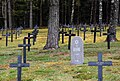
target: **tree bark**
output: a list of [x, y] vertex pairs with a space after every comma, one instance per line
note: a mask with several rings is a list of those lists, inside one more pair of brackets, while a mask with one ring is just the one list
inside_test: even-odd
[[75, 3], [74, 5], [75, 1], [76, 0], [72, 0], [72, 9], [71, 16], [71, 20], [70, 24], [75, 24], [73, 23], [74, 13], [74, 7]]
[[48, 27], [48, 33], [47, 40], [46, 44], [43, 49], [55, 49], [59, 48], [59, 42], [58, 41], [59, 37], [58, 39], [59, 29], [59, 0], [50, 0], [49, 12], [49, 16]]
[[32, 0], [30, 0], [30, 24], [29, 22], [31, 30], [33, 27], [33, 19], [32, 12], [33, 14], [32, 9]]
[[5, 0], [4, 5], [4, 9], [3, 7], [4, 11], [3, 9], [4, 15], [3, 13], [4, 17], [4, 24], [6, 32], [7, 32], [7, 25], [8, 27], [7, 20], [7, 1]]
[[91, 10], [90, 19], [90, 23], [93, 24], [92, 22], [93, 18], [93, 5], [94, 7], [93, 2], [95, 1], [92, 1], [91, 4]]
[[40, 3], [40, 28], [42, 25], [42, 8], [43, 0], [41, 0]]
[[110, 33], [111, 33], [115, 34], [110, 36], [110, 41], [115, 42], [113, 41], [117, 41], [116, 34], [116, 27], [118, 23], [118, 9], [119, 9], [117, 4], [120, 2], [116, 0], [112, 0], [111, 3], [111, 14], [110, 25], [109, 30], [110, 28]]
[[94, 11], [93, 16], [94, 16], [93, 21], [94, 27], [96, 24], [96, 14], [97, 6], [97, 2], [98, 1], [94, 0]]
[[67, 14], [66, 10], [67, 12], [67, 7], [66, 0], [64, 1], [65, 5], [65, 9], [64, 10], [65, 14], [64, 17], [65, 15], [64, 19], [65, 18], [64, 22], [65, 26], [67, 22], [66, 21], [66, 12]]
[[12, 12], [11, 4], [11, 0], [8, 0], [8, 9], [9, 21], [9, 27], [11, 30], [11, 42], [13, 42], [13, 30], [12, 23], [12, 19], [11, 10]]

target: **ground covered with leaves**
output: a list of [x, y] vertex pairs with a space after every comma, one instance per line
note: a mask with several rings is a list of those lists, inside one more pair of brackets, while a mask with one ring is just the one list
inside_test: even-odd
[[[31, 50], [29, 53], [27, 50], [27, 63], [30, 63], [30, 67], [26, 68], [22, 68], [22, 81], [97, 81], [98, 77], [97, 76], [97, 67], [95, 66], [88, 66], [88, 62], [91, 61], [97, 61], [97, 56], [98, 52], [102, 52], [103, 54], [103, 60], [106, 61], [111, 61], [113, 62], [113, 66], [107, 66], [103, 67], [103, 81], [120, 81], [120, 40], [119, 42], [120, 38], [119, 31], [120, 33], [120, 29], [118, 26], [117, 31], [117, 37], [118, 41], [116, 42], [112, 42], [111, 45], [111, 49], [108, 50], [107, 47], [107, 43], [103, 41], [107, 40], [106, 39], [106, 36], [104, 36], [100, 37], [98, 32], [97, 37], [97, 42], [95, 43], [93, 43], [93, 35], [89, 30], [86, 35], [86, 39], [84, 42], [84, 54], [85, 58], [84, 63], [83, 65], [71, 65], [70, 62], [70, 52], [67, 48], [67, 45], [68, 37], [65, 37], [65, 44], [61, 44], [61, 41], [59, 42], [60, 46], [60, 48], [56, 50], [43, 50], [43, 48], [46, 42], [47, 36], [47, 29], [39, 29], [39, 33], [38, 35], [36, 44], [31, 46]], [[23, 48], [18, 47], [18, 44], [22, 44], [24, 36], [28, 36], [27, 35], [28, 32], [32, 32], [32, 30], [23, 30], [23, 32], [19, 38], [18, 39], [14, 39], [14, 42], [10, 42], [10, 37], [9, 40], [9, 44], [7, 48], [5, 45], [5, 37], [2, 37], [2, 40], [0, 40], [0, 81], [16, 81], [17, 73], [17, 72], [16, 68], [10, 68], [9, 65], [11, 63], [16, 63], [17, 61], [17, 56], [23, 54], [22, 49]], [[80, 32], [80, 35], [83, 39], [83, 32]]]

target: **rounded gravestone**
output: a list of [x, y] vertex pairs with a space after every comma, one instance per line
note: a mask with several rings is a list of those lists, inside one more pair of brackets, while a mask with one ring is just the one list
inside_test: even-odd
[[84, 48], [83, 44], [84, 46], [82, 38], [78, 36], [75, 36], [72, 40], [71, 47], [71, 51], [70, 49], [71, 53], [71, 64], [83, 64], [84, 60]]

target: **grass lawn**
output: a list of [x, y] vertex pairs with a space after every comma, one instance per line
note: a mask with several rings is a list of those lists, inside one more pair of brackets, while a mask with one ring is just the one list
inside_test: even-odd
[[[70, 52], [71, 51], [67, 50], [67, 45], [68, 37], [65, 37], [65, 43], [61, 45], [61, 41], [59, 42], [60, 48], [56, 50], [43, 50], [43, 48], [46, 42], [47, 34], [47, 29], [39, 29], [39, 33], [38, 35], [36, 44], [31, 46], [31, 50], [29, 53], [27, 50], [27, 63], [30, 63], [30, 67], [28, 68], [23, 68], [22, 71], [22, 81], [97, 81], [97, 67], [93, 66], [88, 66], [88, 62], [91, 61], [97, 61], [97, 56], [98, 52], [102, 52], [103, 54], [103, 60], [106, 61], [111, 61], [113, 62], [113, 66], [107, 66], [103, 67], [103, 81], [120, 81], [120, 41], [114, 42], [111, 43], [111, 49], [108, 50], [107, 47], [107, 43], [105, 42], [106, 36], [105, 36], [100, 37], [98, 32], [97, 34], [97, 38], [96, 43], [93, 43], [93, 35], [89, 30], [86, 34], [86, 39], [84, 42], [84, 53], [85, 57], [84, 64], [82, 65], [71, 65], [70, 62]], [[17, 62], [17, 55], [22, 55], [22, 48], [17, 46], [19, 45], [17, 44], [22, 44], [23, 42], [23, 38], [25, 35], [26, 37], [28, 32], [32, 32], [32, 30], [23, 30], [23, 32], [19, 38], [18, 39], [14, 39], [14, 42], [10, 42], [10, 37], [9, 40], [8, 47], [5, 46], [5, 37], [2, 37], [2, 40], [0, 40], [0, 81], [16, 81], [17, 73], [17, 72], [16, 68], [10, 68], [8, 64]], [[120, 40], [120, 37], [119, 32], [120, 34], [120, 29], [118, 26], [117, 31], [117, 39]], [[80, 32], [80, 35], [83, 39], [83, 32]]]

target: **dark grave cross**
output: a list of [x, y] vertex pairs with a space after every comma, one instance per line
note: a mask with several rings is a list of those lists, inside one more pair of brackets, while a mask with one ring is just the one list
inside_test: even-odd
[[36, 40], [38, 32], [40, 31], [36, 30], [33, 30], [33, 32], [29, 35], [33, 35], [33, 45], [35, 45]]
[[91, 32], [94, 32], [94, 41], [93, 41], [95, 44], [96, 40], [96, 33], [101, 31], [97, 30], [97, 27], [95, 25], [94, 30], [91, 30]]
[[35, 45], [35, 41], [36, 37], [35, 39], [35, 33], [33, 33], [29, 34], [33, 36], [33, 45]]
[[2, 27], [1, 31], [2, 37], [4, 33], [4, 29]]
[[29, 67], [31, 65], [27, 63], [22, 63], [22, 56], [20, 55], [18, 55], [18, 63], [12, 63], [11, 62], [10, 67], [13, 68], [17, 67], [17, 81], [21, 81], [21, 79], [22, 67]]
[[114, 35], [114, 33], [110, 33], [109, 29], [107, 29], [107, 33], [103, 33], [103, 35], [107, 35], [107, 46], [109, 50], [110, 48], [110, 36], [113, 35]]
[[67, 24], [61, 26], [65, 29], [65, 33], [66, 31], [66, 25]]
[[11, 28], [11, 42], [13, 42], [13, 37], [14, 31], [13, 33], [13, 28]]
[[[28, 39], [28, 44], [30, 45], [30, 39], [34, 37], [32, 37], [31, 38], [30, 33], [28, 33], [28, 37], [24, 37], [24, 39]], [[30, 47], [29, 45], [28, 47], [28, 51], [30, 51]]]
[[102, 74], [102, 66], [112, 66], [112, 61], [102, 61], [102, 53], [99, 53], [98, 56], [98, 62], [88, 62], [88, 66], [98, 66], [98, 81], [102, 81], [102, 77], [103, 79]]
[[35, 25], [34, 29], [38, 29], [38, 27], [39, 26]]
[[102, 24], [99, 24], [100, 34], [100, 38], [102, 35]]
[[23, 27], [21, 26], [19, 27], [19, 31], [18, 35], [22, 34], [22, 31]]
[[6, 46], [8, 46], [8, 38], [10, 35], [11, 34], [7, 33], [4, 35], [1, 36], [6, 36]]
[[70, 25], [69, 24], [67, 25], [66, 26], [68, 30], [67, 31], [71, 30], [70, 29]]
[[72, 28], [72, 32], [74, 32], [75, 25], [74, 27], [74, 25], [70, 25], [70, 28]]
[[86, 31], [89, 31], [86, 29], [86, 25], [83, 25], [83, 30], [80, 30], [84, 32], [84, 41], [86, 37]]
[[23, 27], [21, 25], [20, 27], [16, 29], [16, 40], [17, 38], [17, 34], [19, 37], [21, 33], [22, 35], [22, 31]]
[[15, 39], [17, 39], [17, 35], [18, 31], [16, 28], [15, 35]]
[[26, 44], [26, 39], [23, 39], [23, 44], [18, 44], [18, 47], [23, 47], [23, 63], [26, 63], [26, 47], [31, 46], [31, 44]]
[[78, 25], [76, 28], [77, 32], [77, 36], [79, 36], [80, 28]]
[[71, 30], [69, 30], [69, 34], [65, 34], [65, 36], [69, 36], [68, 45], [68, 50], [70, 50], [71, 38], [72, 36], [76, 36], [76, 35], [71, 33]]
[[20, 28], [17, 28], [15, 34], [15, 39], [17, 39], [17, 36], [21, 35], [20, 34]]
[[65, 30], [62, 28], [62, 31], [59, 32], [59, 34], [62, 34], [62, 44], [64, 44], [64, 34], [68, 33], [63, 31]]

